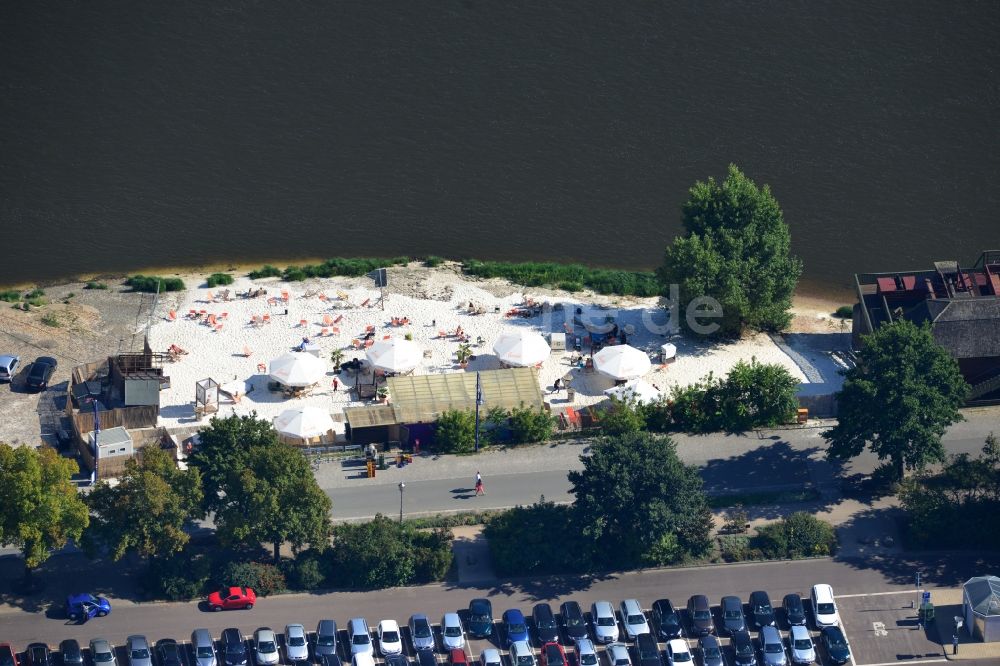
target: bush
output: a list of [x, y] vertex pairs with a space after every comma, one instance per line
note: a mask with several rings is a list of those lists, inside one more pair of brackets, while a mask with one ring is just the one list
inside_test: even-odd
[[451, 543], [454, 535], [448, 529], [436, 529], [431, 533], [413, 532], [412, 537], [414, 549], [414, 573], [413, 584], [422, 584], [444, 580], [453, 565], [453, 555]]
[[584, 286], [581, 282], [575, 281], [562, 281], [557, 284], [558, 288], [571, 293], [579, 292], [584, 290]]
[[526, 407], [512, 409], [510, 416], [510, 429], [512, 443], [516, 444], [541, 442], [550, 438], [554, 427], [554, 420], [547, 412]]
[[835, 552], [837, 543], [836, 536], [832, 525], [806, 512], [796, 512], [785, 518], [757, 529], [757, 534], [751, 541], [753, 546], [760, 549], [764, 556], [770, 558], [785, 558], [796, 559], [806, 557], [831, 555]]
[[26, 298], [24, 302], [26, 311], [28, 308], [29, 310], [28, 306], [39, 308], [45, 305], [48, 301], [44, 297], [38, 296]]
[[282, 568], [287, 584], [288, 589], [306, 591], [320, 589], [326, 585], [326, 578], [323, 572], [320, 553], [310, 550], [299, 553], [294, 559], [282, 561]]
[[600, 423], [602, 430], [604, 434], [614, 436], [637, 432], [645, 428], [646, 422], [642, 408], [633, 401], [626, 401], [611, 397], [611, 407], [603, 412]]
[[105, 282], [89, 281], [85, 284], [84, 289], [89, 290], [107, 290], [108, 286]]
[[21, 301], [21, 295], [19, 291], [15, 290], [5, 290], [0, 292], [0, 300], [7, 302], [15, 303]]
[[219, 286], [231, 285], [235, 281], [232, 275], [225, 273], [212, 273], [206, 280], [207, 287], [212, 288]]
[[210, 575], [210, 563], [204, 556], [193, 556], [189, 551], [183, 551], [167, 558], [155, 558], [150, 560], [148, 567], [143, 576], [143, 585], [148, 596], [170, 600], [188, 600], [202, 596], [206, 590]]
[[309, 277], [305, 271], [300, 268], [294, 267], [285, 268], [282, 278], [286, 281], [291, 282], [300, 282], [304, 281]]
[[853, 306], [848, 305], [844, 305], [837, 308], [833, 316], [843, 319], [849, 319], [853, 317]]
[[489, 518], [483, 533], [488, 542], [495, 570], [501, 576], [536, 574], [571, 573], [586, 571], [593, 567], [592, 548], [582, 540], [581, 531], [575, 521], [572, 507], [548, 502], [542, 497], [538, 502], [529, 506], [518, 506]]
[[443, 412], [436, 421], [435, 440], [435, 451], [441, 453], [468, 453], [474, 451], [475, 441], [475, 416], [470, 412], [455, 410]]
[[53, 313], [47, 313], [41, 317], [41, 322], [45, 325], [52, 327], [60, 327], [61, 323], [58, 317]]
[[259, 269], [248, 273], [248, 277], [252, 279], [259, 279], [273, 277], [281, 277], [282, 271], [278, 268], [272, 265], [266, 265]]
[[423, 263], [425, 267], [434, 268], [440, 266], [445, 260], [439, 256], [431, 255], [424, 259]]
[[29, 292], [24, 296], [25, 300], [37, 299], [45, 295], [45, 291], [39, 288], [36, 288]]
[[182, 280], [178, 278], [164, 278], [156, 276], [145, 276], [136, 274], [127, 278], [125, 284], [130, 287], [133, 291], [149, 293], [163, 292], [183, 291], [186, 288]]
[[469, 275], [486, 278], [502, 278], [514, 283], [531, 287], [547, 285], [558, 285], [562, 288], [572, 291], [577, 291], [585, 287], [602, 294], [612, 294], [642, 296], [657, 296], [660, 292], [660, 287], [653, 272], [634, 272], [617, 270], [593, 269], [576, 264], [564, 264], [531, 262], [515, 263], [488, 261], [466, 260], [463, 264], [463, 272]]
[[286, 582], [283, 574], [275, 565], [266, 563], [250, 561], [234, 561], [228, 563], [223, 569], [221, 575], [220, 586], [243, 586], [253, 588], [258, 595], [266, 596], [286, 589]]
[[725, 562], [738, 562], [750, 559], [750, 536], [739, 534], [731, 534], [729, 535], [722, 535], [718, 538], [720, 550], [720, 555]]

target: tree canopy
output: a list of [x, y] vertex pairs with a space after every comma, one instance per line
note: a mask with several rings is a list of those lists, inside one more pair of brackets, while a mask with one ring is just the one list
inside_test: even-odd
[[62, 457], [51, 447], [32, 448], [24, 446], [15, 448], [0, 442], [0, 545], [17, 547], [24, 555], [26, 580], [30, 581], [31, 572], [49, 558], [53, 550], [64, 547], [70, 540], [79, 540], [89, 521], [87, 508], [71, 481], [76, 466], [75, 461]]
[[442, 453], [468, 453], [474, 451], [475, 441], [475, 417], [473, 413], [461, 410], [451, 410], [442, 413], [436, 421], [435, 438], [435, 451]]
[[105, 482], [99, 483], [87, 497], [91, 518], [90, 526], [84, 537], [84, 545], [90, 553], [106, 548], [116, 562], [129, 551], [148, 558], [165, 556], [181, 551], [189, 540], [189, 535], [183, 529], [186, 523], [204, 515], [201, 509], [202, 496], [201, 477], [198, 469], [179, 470], [171, 457], [159, 447], [147, 447], [141, 450], [141, 462], [134, 458], [127, 462], [125, 470], [117, 485], [112, 486]]
[[670, 296], [669, 285], [679, 285], [680, 306], [687, 309], [694, 299], [710, 297], [721, 305], [721, 318], [701, 322], [706, 325], [719, 324], [713, 335], [738, 336], [747, 328], [754, 330], [781, 330], [789, 324], [791, 299], [802, 269], [801, 262], [790, 254], [790, 233], [778, 203], [766, 185], [761, 189], [734, 165], [730, 165], [726, 180], [718, 184], [713, 178], [695, 183], [683, 208], [683, 222], [687, 235], [676, 239], [666, 250], [664, 262], [657, 274], [666, 295]]
[[222, 501], [218, 493], [224, 486], [231, 471], [245, 466], [251, 449], [260, 446], [272, 446], [279, 442], [277, 433], [269, 422], [258, 418], [255, 413], [248, 416], [213, 417], [208, 427], [199, 432], [200, 444], [190, 457], [189, 464], [200, 471], [203, 491], [203, 504], [206, 511], [216, 510]]
[[967, 395], [968, 387], [954, 358], [934, 340], [929, 325], [918, 327], [905, 319], [882, 326], [865, 338], [855, 367], [846, 372], [843, 388], [838, 394], [838, 424], [822, 434], [829, 442], [828, 456], [833, 459], [845, 460], [860, 454], [866, 446], [881, 460], [889, 460], [896, 480], [902, 479], [906, 470], [922, 469], [929, 464], [946, 460], [942, 437], [948, 426], [962, 419], [958, 410]]

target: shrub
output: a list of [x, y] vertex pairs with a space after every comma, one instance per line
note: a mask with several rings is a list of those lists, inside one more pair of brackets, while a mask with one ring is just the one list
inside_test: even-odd
[[572, 507], [548, 502], [542, 497], [538, 502], [529, 506], [519, 506], [500, 513], [488, 519], [483, 534], [488, 541], [493, 563], [497, 573], [502, 576], [534, 574], [567, 573], [586, 571], [593, 567], [592, 549], [583, 539], [581, 531], [575, 521]]
[[137, 274], [127, 278], [125, 282], [133, 291], [149, 293], [163, 292], [183, 291], [186, 288], [182, 280], [178, 278], [164, 278], [156, 276], [145, 276]]
[[282, 277], [285, 281], [294, 282], [298, 282], [305, 281], [308, 277], [307, 273], [300, 268], [294, 267], [288, 267], [284, 272]]
[[36, 288], [29, 292], [24, 296], [25, 300], [37, 299], [45, 295], [45, 291], [39, 288]]
[[224, 586], [244, 586], [253, 588], [258, 595], [266, 596], [286, 589], [286, 582], [283, 574], [275, 565], [266, 563], [250, 561], [234, 561], [229, 563], [223, 568], [219, 585]]
[[212, 288], [219, 286], [231, 285], [235, 281], [232, 275], [225, 273], [213, 273], [206, 279], [207, 287]]
[[431, 255], [424, 259], [423, 263], [425, 267], [434, 268], [440, 266], [445, 260], [439, 256]]
[[84, 289], [89, 290], [107, 290], [108, 286], [105, 282], [89, 281], [85, 284]]
[[739, 534], [719, 535], [720, 555], [725, 562], [738, 562], [750, 559], [750, 536]]
[[557, 284], [559, 289], [573, 293], [583, 291], [584, 286], [581, 282], [575, 281], [562, 281]]
[[326, 580], [322, 567], [321, 555], [312, 550], [308, 550], [298, 554], [294, 559], [282, 561], [282, 569], [289, 589], [298, 590], [311, 590], [320, 589], [325, 586]]
[[834, 314], [837, 317], [843, 319], [849, 319], [853, 317], [853, 306], [848, 305], [844, 305], [837, 308]]
[[565, 264], [532, 262], [514, 263], [489, 261], [465, 260], [463, 264], [463, 272], [469, 275], [486, 278], [503, 278], [520, 285], [529, 286], [558, 285], [564, 289], [575, 291], [588, 287], [599, 293], [642, 296], [657, 296], [660, 292], [660, 287], [653, 272], [634, 272], [617, 270], [593, 269], [576, 264]]
[[41, 322], [46, 325], [52, 327], [60, 327], [61, 323], [58, 317], [53, 313], [47, 313], [41, 317]]
[[44, 297], [38, 296], [26, 298], [24, 302], [26, 311], [28, 308], [29, 310], [28, 306], [35, 307], [41, 307], [45, 305], [48, 301]]
[[633, 401], [626, 401], [611, 397], [611, 407], [603, 412], [600, 423], [602, 430], [604, 434], [614, 436], [637, 432], [643, 429], [646, 425], [643, 410]]
[[554, 419], [547, 412], [526, 407], [511, 409], [510, 418], [510, 429], [512, 442], [516, 444], [541, 442], [550, 438], [554, 427]]
[[442, 413], [436, 422], [435, 439], [435, 450], [440, 453], [468, 453], [474, 451], [475, 439], [475, 418], [472, 413], [459, 410], [452, 410]]
[[751, 541], [753, 546], [760, 549], [766, 558], [788, 558], [795, 559], [805, 557], [830, 555], [835, 552], [837, 543], [833, 526], [806, 512], [796, 512], [783, 519], [758, 528], [757, 534]]
[[451, 569], [453, 562], [452, 541], [453, 535], [449, 529], [436, 529], [429, 533], [413, 532], [412, 537], [414, 548], [414, 577], [411, 583], [422, 584], [443, 580]]
[[193, 556], [189, 551], [182, 551], [171, 557], [150, 559], [147, 569], [143, 576], [143, 585], [148, 596], [155, 598], [164, 598], [170, 600], [188, 600], [201, 596], [206, 590], [210, 575], [210, 564], [204, 556]]
[[252, 279], [259, 279], [273, 277], [281, 277], [282, 271], [278, 268], [272, 265], [266, 265], [259, 269], [248, 273], [248, 277]]
[[15, 303], [21, 300], [21, 295], [19, 291], [15, 290], [5, 290], [0, 292], [0, 300], [7, 302]]

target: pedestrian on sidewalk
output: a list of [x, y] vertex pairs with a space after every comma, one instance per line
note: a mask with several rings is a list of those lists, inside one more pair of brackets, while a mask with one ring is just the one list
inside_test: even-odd
[[561, 378], [556, 378], [554, 382], [553, 388], [553, 392], [557, 394], [560, 390], [561, 388]]
[[481, 475], [478, 469], [476, 473], [475, 488], [475, 496], [485, 495], [484, 487]]

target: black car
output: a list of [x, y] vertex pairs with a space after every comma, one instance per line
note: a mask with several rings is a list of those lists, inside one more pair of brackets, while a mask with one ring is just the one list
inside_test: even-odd
[[638, 659], [636, 666], [662, 666], [662, 663], [656, 639], [650, 634], [645, 633], [636, 635], [636, 651]]
[[245, 666], [248, 662], [248, 652], [245, 644], [245, 640], [239, 629], [235, 628], [227, 628], [222, 632], [221, 641], [221, 650], [225, 666]]
[[534, 606], [532, 612], [532, 616], [535, 626], [540, 645], [549, 642], [558, 642], [558, 628], [554, 614], [548, 603], [541, 603]]
[[[343, 666], [340, 657], [336, 654], [331, 653], [327, 653], [322, 655], [319, 660], [320, 666]], [[419, 651], [422, 652], [431, 652], [429, 651]]]
[[756, 654], [752, 639], [748, 631], [744, 630], [733, 634], [731, 638], [731, 642], [735, 655], [735, 662], [736, 666], [757, 666]]
[[574, 601], [567, 601], [560, 605], [560, 616], [563, 629], [567, 637], [574, 642], [582, 639], [588, 637], [588, 629], [582, 609], [578, 602]]
[[409, 662], [405, 656], [401, 654], [393, 654], [385, 656], [384, 660], [385, 666], [409, 666]]
[[746, 626], [741, 599], [735, 596], [726, 596], [721, 599], [720, 608], [720, 614], [722, 622], [722, 627], [725, 633], [731, 635], [736, 632], [746, 630]]
[[26, 380], [26, 385], [29, 390], [41, 391], [46, 389], [49, 381], [57, 366], [57, 360], [51, 357], [38, 357], [31, 365]]
[[430, 649], [416, 650], [416, 660], [417, 666], [437, 666], [437, 659], [434, 650]]
[[162, 639], [156, 643], [156, 651], [159, 658], [159, 666], [184, 666], [182, 655], [182, 648], [174, 639]]
[[0, 643], [0, 666], [13, 666], [18, 662], [12, 646], [8, 643]]
[[657, 628], [659, 637], [664, 640], [668, 640], [681, 637], [682, 631], [682, 624], [680, 615], [673, 606], [669, 599], [661, 599], [653, 602], [651, 615]]
[[719, 641], [714, 635], [707, 635], [699, 638], [699, 646], [701, 653], [703, 666], [726, 666]]
[[466, 626], [470, 635], [476, 638], [486, 638], [492, 635], [494, 621], [491, 602], [487, 599], [483, 598], [474, 598], [469, 605], [469, 619]]
[[703, 595], [694, 595], [688, 599], [687, 610], [691, 627], [691, 633], [695, 636], [703, 636], [712, 633], [714, 628], [710, 604], [707, 596]]
[[63, 666], [82, 666], [84, 663], [83, 655], [79, 644], [76, 640], [70, 639], [62, 641], [59, 645], [59, 651], [61, 656]]
[[799, 594], [788, 594], [783, 597], [782, 605], [787, 623], [791, 626], [798, 625], [806, 626], [806, 619], [804, 605]]
[[755, 591], [751, 593], [749, 601], [749, 609], [755, 626], [759, 629], [765, 626], [776, 626], [775, 613], [767, 593], [763, 591]]
[[48, 645], [44, 643], [37, 642], [28, 644], [25, 654], [26, 657], [25, 666], [51, 666], [51, 657]]
[[821, 641], [832, 661], [836, 664], [844, 664], [850, 660], [850, 650], [845, 635], [838, 625], [824, 627], [821, 632]]

